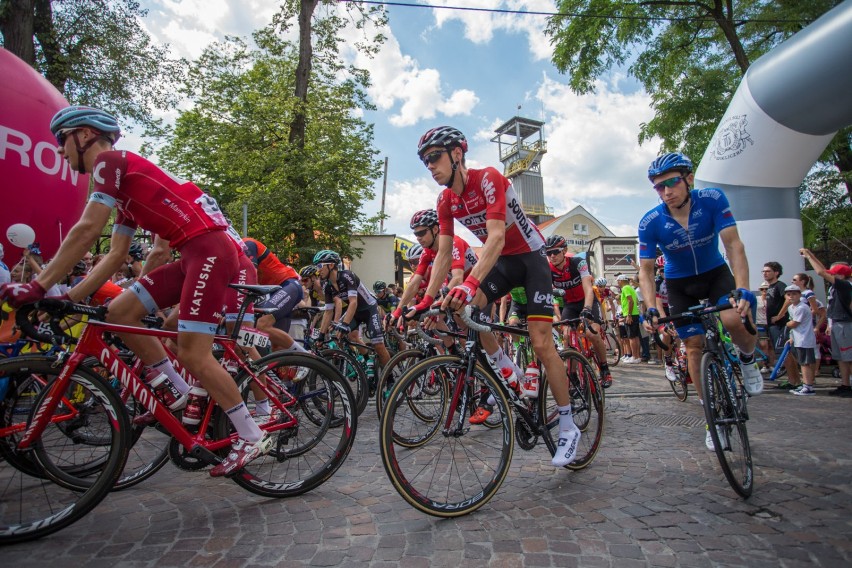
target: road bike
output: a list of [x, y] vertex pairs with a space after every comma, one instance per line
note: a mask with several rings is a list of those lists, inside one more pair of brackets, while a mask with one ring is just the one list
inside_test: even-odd
[[[747, 430], [748, 412], [747, 403], [749, 396], [743, 386], [739, 360], [735, 349], [717, 314], [733, 307], [729, 305], [712, 306], [706, 301], [699, 305], [688, 308], [685, 312], [657, 320], [662, 324], [676, 320], [701, 323], [704, 328], [705, 340], [701, 363], [701, 390], [706, 421], [722, 471], [735, 492], [744, 498], [748, 498], [753, 490], [753, 464]], [[747, 318], [742, 319], [748, 333], [757, 334]]]
[[[45, 384], [25, 413], [0, 413], [0, 449], [5, 459], [0, 464], [0, 544], [26, 541], [53, 533], [80, 519], [102, 500], [122, 474], [132, 442], [128, 406], [121, 393], [130, 393], [139, 409], [153, 413], [158, 429], [169, 433], [168, 456], [181, 469], [198, 470], [219, 463], [237, 438], [223, 410], [207, 397], [198, 426], [183, 425], [181, 417], [173, 415], [132, 367], [114, 351], [105, 335], [118, 333], [177, 339], [177, 332], [102, 323], [106, 310], [55, 300], [44, 300], [17, 311], [18, 325], [29, 335], [38, 334], [27, 318], [32, 311], [42, 310], [53, 320], [73, 313], [91, 317], [73, 351], [53, 359], [25, 357], [0, 362], [0, 376], [9, 378], [12, 385], [24, 385], [36, 378]], [[223, 365], [235, 367], [238, 387], [249, 408], [253, 408], [252, 386], [267, 395], [273, 412], [258, 426], [275, 437], [272, 450], [229, 477], [243, 488], [266, 497], [284, 497], [302, 494], [322, 484], [343, 464], [352, 446], [356, 430], [354, 397], [347, 383], [331, 365], [309, 353], [275, 352], [256, 361], [246, 361], [238, 345], [250, 342], [252, 332], [239, 326], [246, 310], [243, 304], [233, 334], [214, 339], [224, 352]], [[247, 302], [269, 294], [276, 287], [231, 285], [245, 293]], [[85, 362], [93, 356], [108, 373], [110, 381]]]
[[[546, 372], [542, 370], [537, 398], [520, 397], [505, 381], [490, 361], [480, 344], [479, 332], [499, 331], [529, 336], [527, 330], [481, 322], [469, 306], [460, 315], [468, 327], [465, 347], [460, 355], [438, 355], [418, 362], [397, 380], [387, 400], [382, 417], [379, 439], [383, 465], [394, 487], [407, 502], [422, 512], [439, 517], [455, 517], [473, 512], [491, 499], [500, 487], [508, 473], [515, 444], [526, 450], [533, 450], [541, 439], [552, 456], [555, 452], [558, 435], [558, 413]], [[601, 388], [591, 363], [579, 353], [567, 350], [560, 353], [569, 380], [574, 422], [583, 433], [576, 459], [566, 467], [573, 470], [581, 469], [589, 465], [599, 449], [604, 429], [604, 408]], [[478, 384], [493, 398], [492, 413], [498, 421], [495, 427], [470, 425], [468, 418], [481, 397]], [[419, 386], [429, 381], [441, 386], [429, 392]]]

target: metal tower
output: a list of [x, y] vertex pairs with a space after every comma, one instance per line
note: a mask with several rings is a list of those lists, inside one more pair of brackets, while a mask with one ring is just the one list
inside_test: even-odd
[[500, 159], [504, 166], [504, 174], [512, 183], [524, 210], [533, 222], [537, 224], [553, 218], [552, 209], [544, 204], [543, 182], [540, 170], [540, 160], [547, 150], [546, 142], [543, 138], [542, 126], [546, 123], [536, 120], [515, 116], [496, 129], [497, 135], [490, 140], [498, 144]]

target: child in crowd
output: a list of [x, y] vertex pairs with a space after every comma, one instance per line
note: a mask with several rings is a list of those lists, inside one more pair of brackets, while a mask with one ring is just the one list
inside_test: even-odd
[[814, 386], [815, 366], [816, 361], [815, 354], [816, 340], [812, 313], [808, 304], [801, 302], [802, 292], [799, 286], [792, 284], [785, 288], [786, 299], [789, 304], [788, 310], [789, 320], [786, 325], [790, 332], [790, 339], [802, 372], [803, 383], [797, 388], [789, 392], [795, 395], [806, 396], [815, 394]]

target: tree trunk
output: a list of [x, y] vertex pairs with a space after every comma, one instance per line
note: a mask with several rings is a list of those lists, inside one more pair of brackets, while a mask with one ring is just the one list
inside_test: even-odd
[[65, 86], [69, 76], [68, 58], [63, 54], [56, 36], [52, 12], [52, 0], [35, 0], [34, 34], [40, 46], [45, 59], [44, 75], [49, 82], [61, 92], [65, 93]]
[[34, 25], [34, 0], [0, 0], [0, 31], [3, 35], [4, 40], [3, 47], [30, 65], [35, 67], [35, 53], [33, 37]]
[[301, 150], [304, 146], [306, 127], [306, 117], [305, 108], [312, 64], [312, 45], [311, 41], [312, 27], [312, 16], [319, 0], [301, 0], [299, 16], [299, 59], [296, 71], [294, 95], [301, 101], [296, 106], [289, 134], [289, 142]]

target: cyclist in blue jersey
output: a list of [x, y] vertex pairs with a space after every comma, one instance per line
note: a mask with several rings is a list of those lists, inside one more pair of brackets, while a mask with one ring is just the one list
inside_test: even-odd
[[[681, 153], [670, 153], [659, 157], [649, 167], [648, 176], [662, 203], [644, 215], [639, 224], [640, 268], [640, 285], [642, 290], [654, 290], [655, 250], [660, 247], [665, 258], [664, 272], [670, 313], [680, 313], [706, 299], [718, 305], [728, 302], [728, 294], [735, 288], [742, 293], [735, 310], [721, 312], [719, 316], [739, 351], [744, 385], [750, 395], [762, 393], [763, 379], [753, 358], [757, 337], [747, 332], [740, 317], [753, 318], [756, 301], [749, 289], [748, 262], [727, 198], [720, 188], [691, 189], [694, 182], [693, 163]], [[690, 377], [699, 381], [704, 332], [700, 323], [678, 322], [677, 332], [686, 345]], [[653, 330], [649, 323], [659, 316], [662, 305], [647, 310], [646, 323], [648, 331]], [[719, 250], [718, 243], [721, 238], [730, 268]], [[713, 448], [709, 430], [706, 438], [708, 448]], [[701, 393], [700, 384], [696, 383], [696, 389]]]

